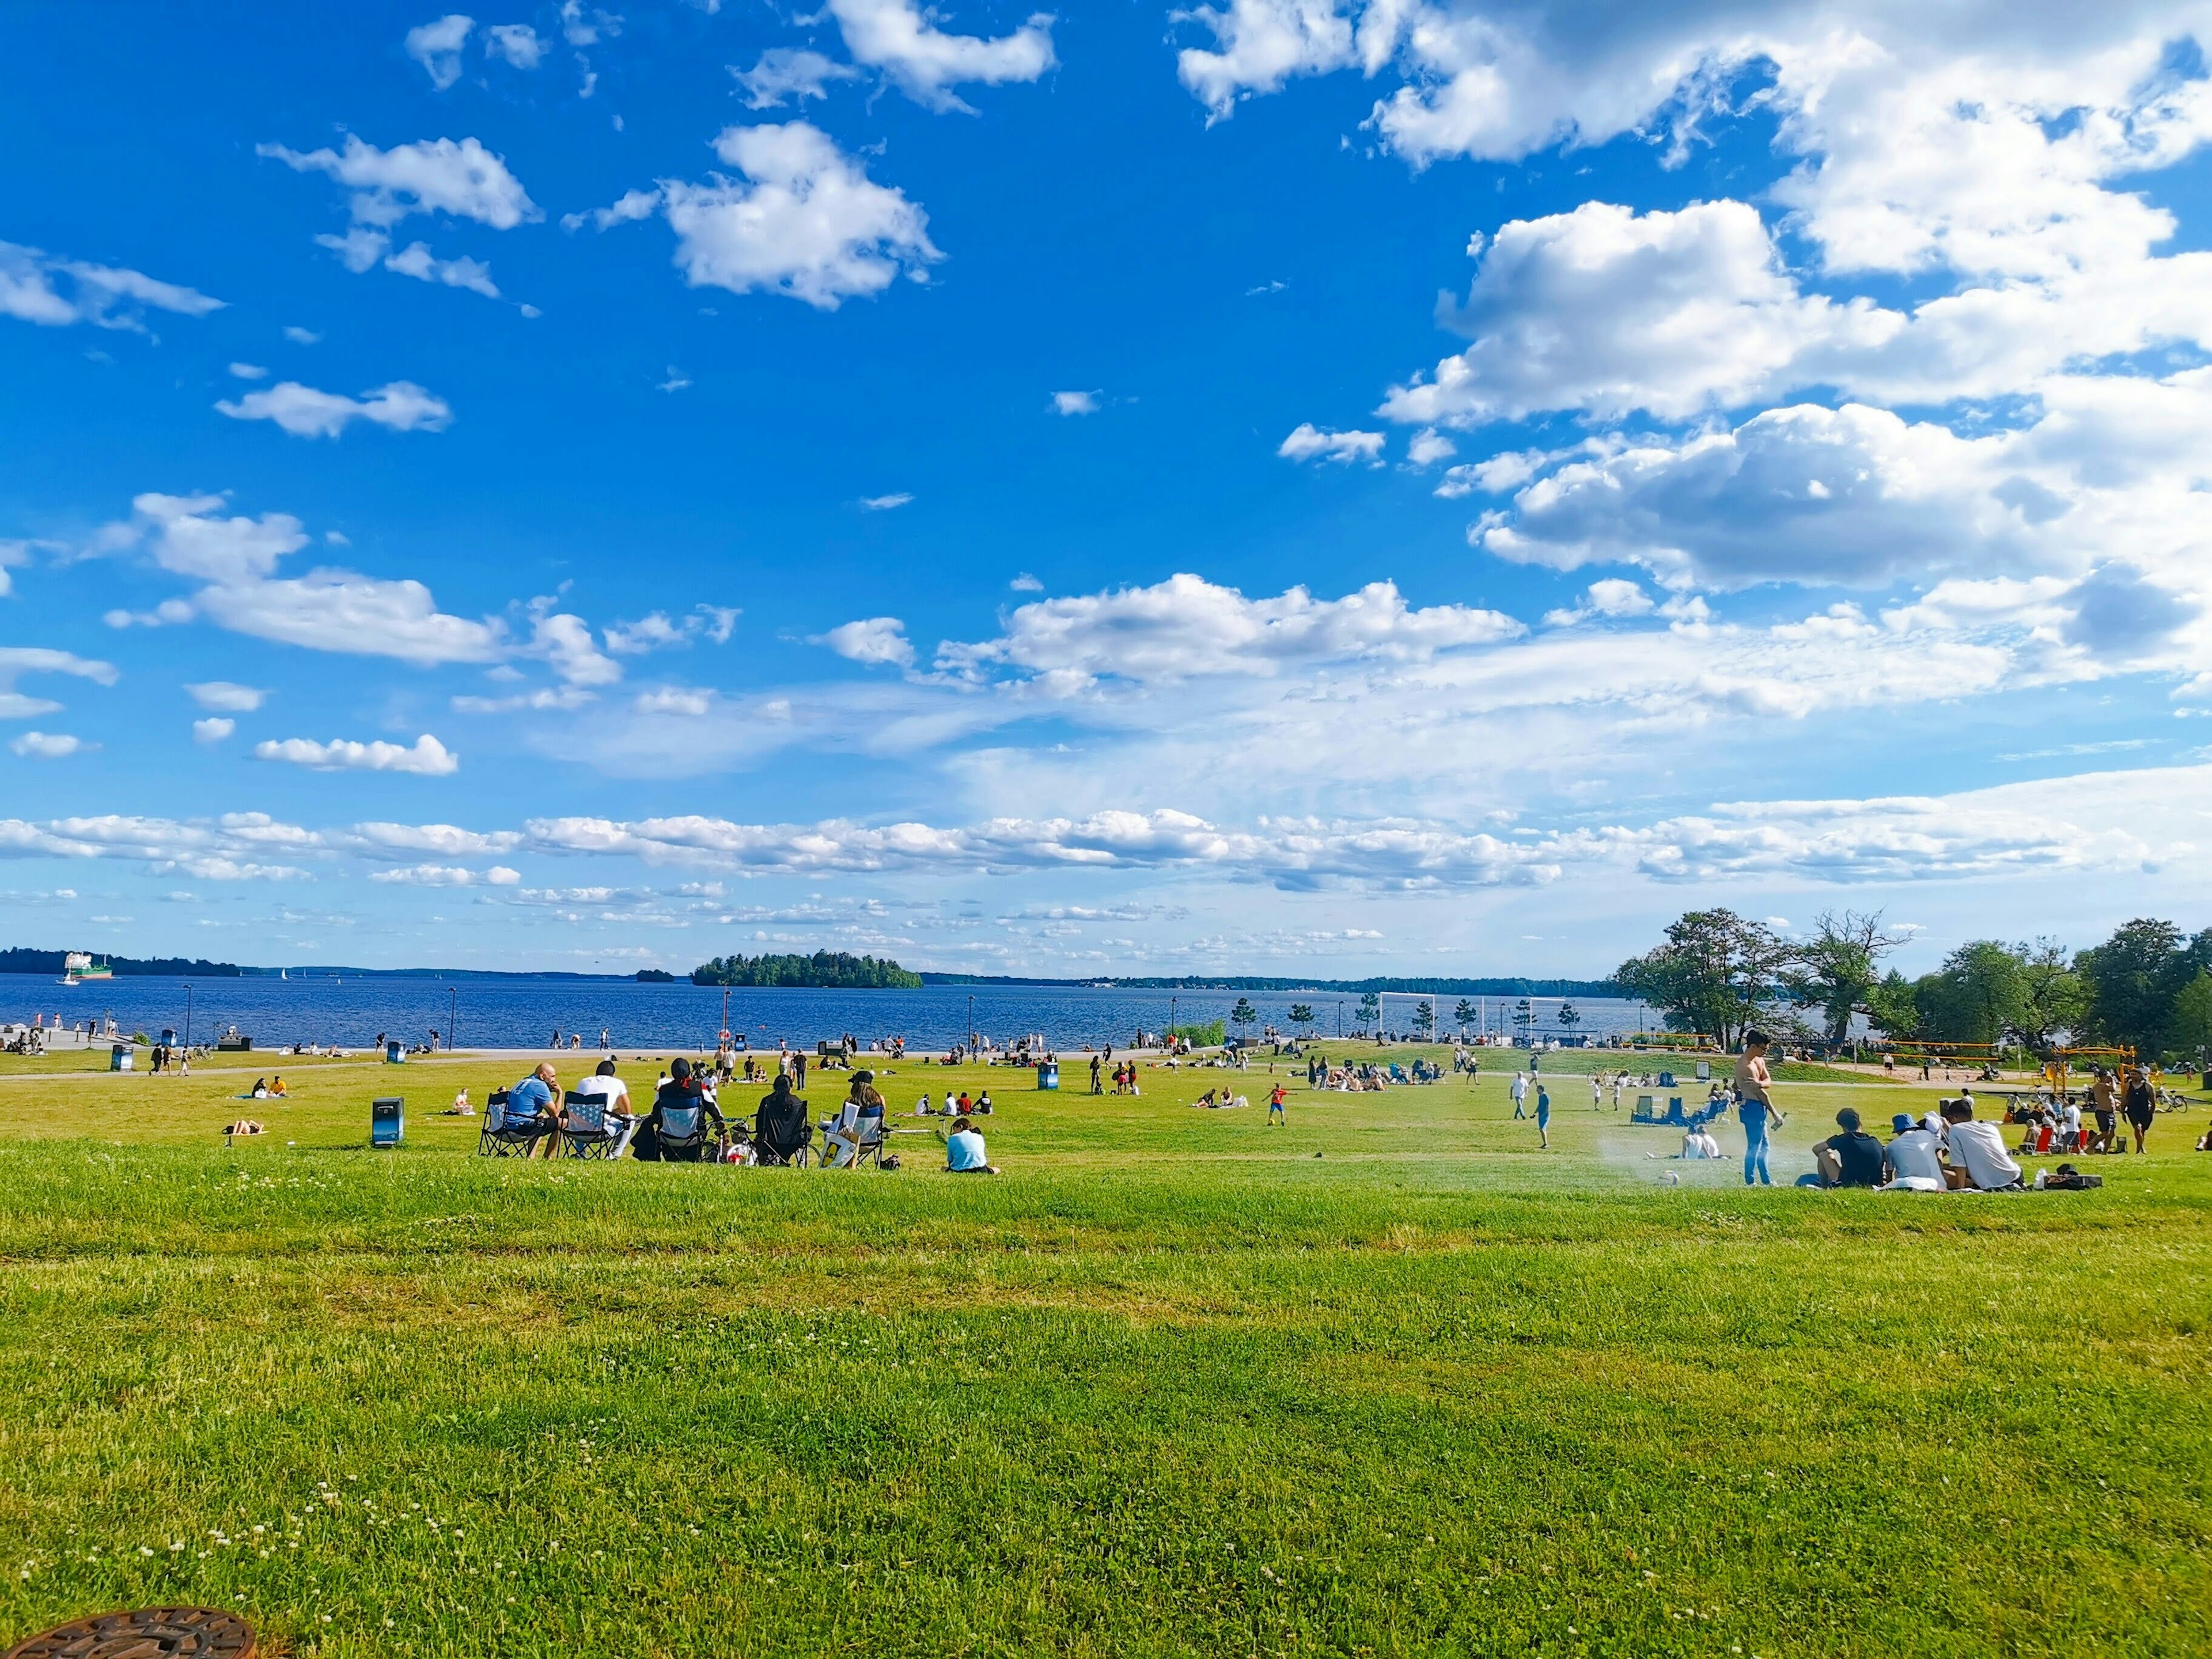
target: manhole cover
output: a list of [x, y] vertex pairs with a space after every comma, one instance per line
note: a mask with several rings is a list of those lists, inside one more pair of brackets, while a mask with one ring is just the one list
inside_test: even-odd
[[111, 1613], [75, 1621], [17, 1643], [1, 1659], [252, 1659], [257, 1646], [252, 1628], [234, 1613], [221, 1609], [186, 1607], [170, 1607]]

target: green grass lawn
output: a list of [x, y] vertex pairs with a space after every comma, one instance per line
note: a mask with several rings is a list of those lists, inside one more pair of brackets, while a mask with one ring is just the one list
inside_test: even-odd
[[[1510, 1113], [1503, 1075], [1360, 1097], [1291, 1093], [1287, 1129], [1265, 1126], [1265, 1071], [1243, 1074], [1249, 1109], [1200, 1113], [1186, 1104], [1221, 1073], [1147, 1070], [1141, 1099], [1034, 1094], [1025, 1073], [904, 1065], [884, 1081], [895, 1110], [947, 1082], [992, 1088], [994, 1180], [947, 1177], [926, 1133], [894, 1174], [477, 1161], [475, 1121], [430, 1116], [465, 1081], [476, 1100], [522, 1066], [468, 1059], [301, 1068], [292, 1103], [231, 1101], [251, 1078], [0, 1074], [0, 1639], [106, 1607], [189, 1600], [238, 1607], [302, 1654], [2195, 1654], [2212, 1650], [2207, 1329], [2212, 1323], [2212, 1158], [2188, 1152], [2205, 1110], [2160, 1119], [2150, 1157], [2093, 1160], [2109, 1184], [2096, 1194], [1895, 1198], [1742, 1188], [1736, 1169], [1656, 1163], [1678, 1138], [1589, 1110], [1586, 1084], [1562, 1080], [1548, 1152]], [[1785, 1089], [1790, 1175], [1838, 1104], [1918, 1110], [1938, 1089], [1858, 1083]], [[366, 1149], [367, 1099], [408, 1095], [406, 1146]], [[216, 1130], [243, 1111], [272, 1131], [226, 1152]], [[842, 1079], [809, 1090], [826, 1114]]]

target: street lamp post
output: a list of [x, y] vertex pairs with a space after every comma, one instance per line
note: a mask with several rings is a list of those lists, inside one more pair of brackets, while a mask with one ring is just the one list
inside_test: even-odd
[[457, 1018], [457, 988], [449, 985], [449, 1020], [446, 1040], [447, 1049], [450, 1053], [454, 1049], [454, 1039]]
[[1171, 994], [1170, 1004], [1170, 1017], [1166, 1035], [1166, 1045], [1171, 1052], [1176, 1033], [1176, 1012], [1179, 998]]
[[191, 1045], [190, 1042], [191, 1022], [192, 988], [189, 981], [185, 986], [187, 1000], [187, 1009], [185, 1029], [185, 1047], [188, 1053]]

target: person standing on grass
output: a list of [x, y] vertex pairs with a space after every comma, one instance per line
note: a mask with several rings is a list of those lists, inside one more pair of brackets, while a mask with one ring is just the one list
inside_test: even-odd
[[1514, 1075], [1510, 1086], [1510, 1091], [1514, 1104], [1513, 1118], [1517, 1121], [1525, 1119], [1528, 1115], [1525, 1109], [1525, 1104], [1528, 1086], [1527, 1077], [1517, 1070]]
[[1593, 1111], [1597, 1112], [1602, 1109], [1603, 1097], [1603, 1082], [1601, 1073], [1594, 1073], [1590, 1079], [1593, 1099]]
[[1770, 1073], [1765, 1057], [1769, 1045], [1768, 1035], [1754, 1028], [1746, 1031], [1743, 1051], [1735, 1063], [1733, 1085], [1738, 1098], [1738, 1115], [1747, 1139], [1743, 1177], [1746, 1184], [1772, 1184], [1768, 1167], [1769, 1133], [1784, 1121], [1772, 1104]]
[[1286, 1120], [1284, 1105], [1286, 1091], [1285, 1085], [1278, 1082], [1273, 1087], [1269, 1098], [1268, 1123], [1272, 1125], [1280, 1123], [1286, 1127]]
[[2145, 1136], [2154, 1121], [2155, 1098], [2147, 1072], [2140, 1066], [2130, 1072], [2124, 1092], [2123, 1100], [2124, 1114], [2133, 1133], [2136, 1153], [2145, 1152]]
[[1100, 1055], [1094, 1052], [1090, 1061], [1091, 1095], [1101, 1096], [1103, 1092], [1102, 1076], [1102, 1060]]
[[1540, 1081], [1537, 1085], [1535, 1121], [1539, 1130], [1541, 1148], [1548, 1149], [1548, 1127], [1551, 1113], [1551, 1102], [1547, 1089]]

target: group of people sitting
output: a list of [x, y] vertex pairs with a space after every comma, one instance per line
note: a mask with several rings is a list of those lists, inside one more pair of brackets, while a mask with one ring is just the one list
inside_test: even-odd
[[[650, 1162], [724, 1162], [744, 1164], [787, 1164], [802, 1158], [811, 1146], [816, 1128], [806, 1100], [797, 1093], [792, 1072], [779, 1070], [749, 1126], [741, 1118], [733, 1125], [720, 1110], [714, 1073], [678, 1057], [672, 1061], [647, 1112], [637, 1112], [612, 1058], [605, 1060], [572, 1092], [562, 1093], [556, 1067], [546, 1060], [506, 1093], [499, 1131], [526, 1140], [526, 1158], [542, 1146], [548, 1159], [558, 1153], [564, 1138], [588, 1137], [601, 1143], [607, 1157]], [[885, 1105], [871, 1072], [855, 1072], [838, 1113], [820, 1125], [825, 1166], [854, 1167], [866, 1151], [881, 1153]], [[964, 1091], [949, 1133], [941, 1133], [951, 1172], [998, 1174], [968, 1113], [969, 1103]], [[896, 1155], [881, 1154], [882, 1168], [898, 1168]]]
[[1970, 1092], [1961, 1098], [1946, 1101], [1918, 1120], [1901, 1111], [1892, 1117], [1892, 1138], [1885, 1144], [1864, 1131], [1858, 1111], [1846, 1106], [1836, 1115], [1838, 1133], [1814, 1147], [1816, 1171], [1799, 1178], [1800, 1186], [1920, 1192], [2014, 1190], [2024, 1185], [2021, 1167], [2008, 1152], [1999, 1125], [1977, 1118]]
[[235, 1097], [252, 1100], [280, 1099], [289, 1097], [289, 1089], [280, 1073], [272, 1079], [257, 1079], [251, 1090]]
[[915, 1115], [921, 1116], [937, 1115], [951, 1117], [993, 1115], [994, 1109], [988, 1090], [984, 1090], [972, 1098], [963, 1088], [956, 1097], [947, 1090], [941, 1107], [933, 1109], [929, 1093], [924, 1092], [917, 1103]]

